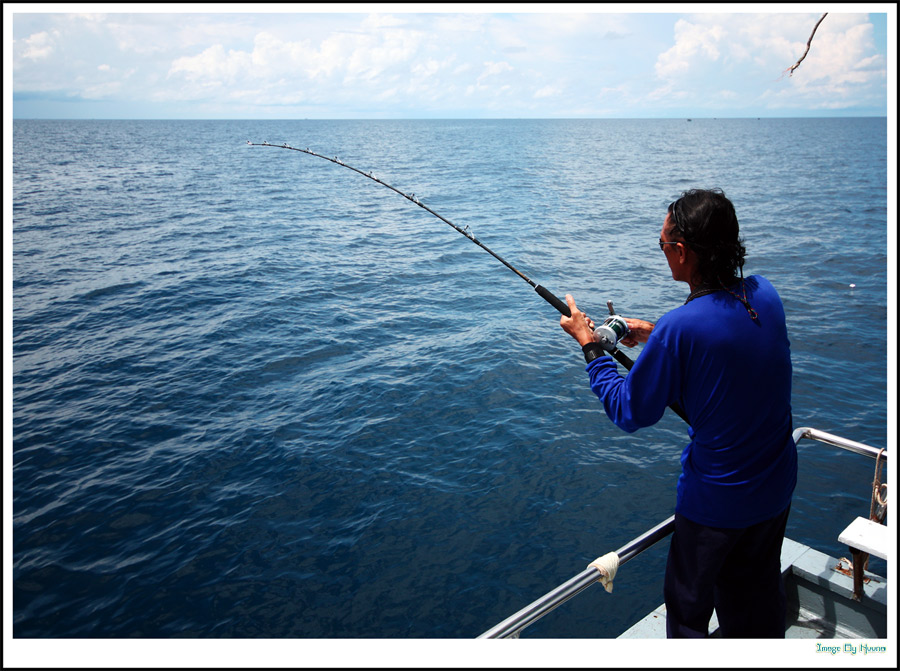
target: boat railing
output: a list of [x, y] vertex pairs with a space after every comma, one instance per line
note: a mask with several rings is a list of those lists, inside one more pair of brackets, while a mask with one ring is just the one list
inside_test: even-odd
[[[536, 622], [559, 606], [600, 580], [603, 576], [601, 569], [593, 564], [583, 571], [493, 627], [481, 634], [478, 638], [517, 638], [525, 628]], [[793, 437], [795, 444], [804, 439], [815, 440], [872, 458], [887, 459], [887, 451], [876, 448], [813, 428], [801, 427], [794, 430]], [[674, 529], [674, 515], [631, 541], [616, 551], [619, 567], [670, 534]]]
[[879, 457], [883, 460], [887, 461], [887, 450], [883, 450], [876, 448], [832, 434], [820, 430], [807, 427], [801, 427], [794, 430], [793, 435], [794, 442], [799, 444], [800, 440], [805, 438], [812, 439], [844, 449], [859, 454], [875, 459]]

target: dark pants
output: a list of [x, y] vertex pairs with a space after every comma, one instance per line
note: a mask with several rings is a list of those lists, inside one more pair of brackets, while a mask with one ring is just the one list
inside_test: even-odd
[[721, 636], [731, 638], [784, 638], [786, 602], [780, 567], [781, 548], [790, 506], [774, 518], [744, 529], [717, 528], [700, 525], [676, 513], [665, 577], [664, 593], [667, 612], [667, 634], [669, 638], [694, 638], [707, 636], [708, 626], [714, 607], [718, 617]]

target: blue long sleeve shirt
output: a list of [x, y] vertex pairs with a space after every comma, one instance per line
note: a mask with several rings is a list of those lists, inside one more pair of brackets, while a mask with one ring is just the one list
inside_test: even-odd
[[762, 276], [750, 276], [745, 281], [748, 301], [758, 314], [758, 320], [752, 320], [744, 306], [725, 290], [699, 297], [661, 317], [627, 377], [620, 376], [613, 360], [606, 355], [587, 364], [591, 388], [603, 403], [607, 415], [618, 426], [629, 433], [658, 422], [669, 404], [679, 402], [690, 420], [689, 439], [681, 457], [682, 472], [677, 485], [676, 511], [697, 523], [715, 527], [742, 528], [774, 517], [789, 505], [797, 477], [797, 453], [792, 437], [790, 352], [783, 305], [772, 284]]

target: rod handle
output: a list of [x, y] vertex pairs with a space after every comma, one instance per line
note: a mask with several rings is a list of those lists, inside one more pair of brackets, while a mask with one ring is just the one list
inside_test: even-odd
[[567, 317], [571, 317], [571, 312], [567, 304], [561, 300], [551, 292], [541, 285], [536, 285], [535, 291], [562, 314]]
[[614, 358], [627, 370], [631, 370], [634, 363], [625, 353], [620, 350], [616, 348], [611, 353]]

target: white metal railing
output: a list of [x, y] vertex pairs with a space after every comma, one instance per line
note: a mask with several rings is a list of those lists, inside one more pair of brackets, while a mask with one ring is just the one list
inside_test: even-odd
[[[477, 638], [517, 638], [524, 629], [599, 580], [602, 574], [598, 568], [592, 565], [583, 571], [482, 634]], [[887, 452], [870, 446], [809, 427], [801, 427], [794, 430], [792, 435], [795, 443], [799, 443], [803, 439], [812, 439], [872, 458], [887, 459]], [[673, 515], [616, 551], [620, 566], [670, 534], [674, 528], [674, 515]]]
[[885, 451], [854, 441], [837, 436], [820, 430], [807, 427], [801, 427], [794, 430], [793, 437], [795, 443], [799, 443], [801, 439], [807, 438], [812, 439], [872, 458], [877, 458], [881, 453], [881, 459], [886, 460], [888, 455], [886, 449]]
[[[504, 638], [517, 637], [522, 630], [597, 581], [601, 576], [600, 569], [590, 566], [579, 574], [484, 633], [478, 638]], [[616, 551], [619, 558], [619, 566], [671, 533], [674, 528], [674, 515]]]

